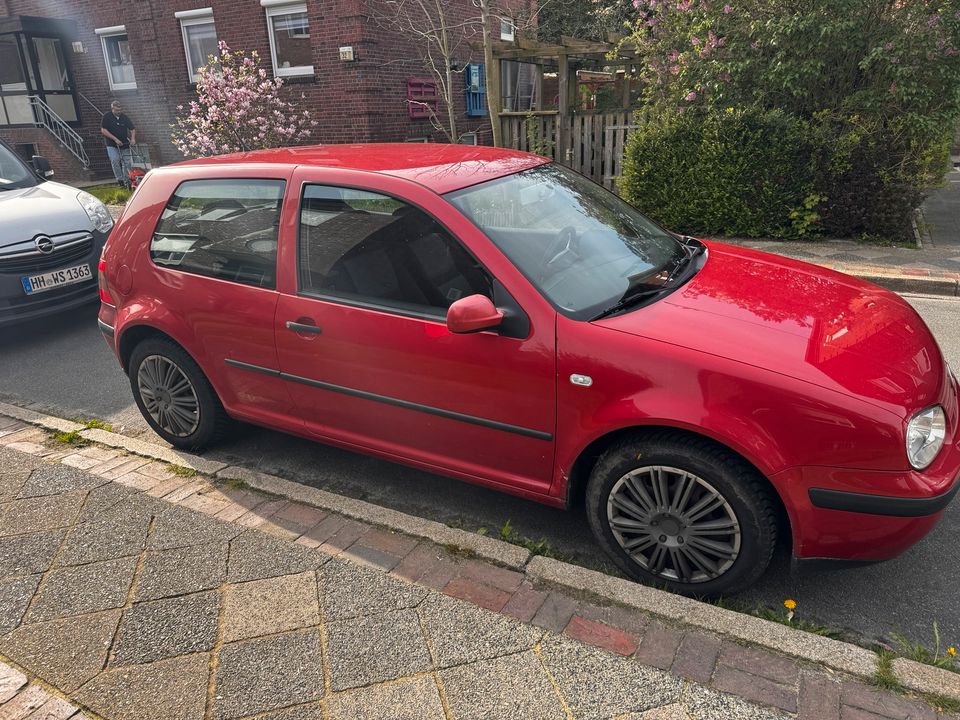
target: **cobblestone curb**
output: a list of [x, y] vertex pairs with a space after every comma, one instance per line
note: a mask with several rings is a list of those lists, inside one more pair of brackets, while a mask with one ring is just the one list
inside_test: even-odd
[[[289, 542], [376, 568], [478, 606], [676, 674], [738, 696], [813, 720], [834, 720], [844, 705], [874, 714], [847, 712], [842, 718], [936, 718], [913, 701], [889, 696], [905, 704], [894, 714], [876, 709], [890, 706], [885, 694], [850, 680], [835, 686], [822, 668], [869, 682], [878, 668], [875, 652], [547, 558], [535, 556], [516, 546], [461, 531], [263, 474], [220, 467], [215, 478], [177, 476], [162, 462], [150, 459], [170, 452], [161, 446], [147, 456], [130, 455], [128, 439], [102, 430], [95, 433], [100, 444], [114, 447], [52, 448], [44, 444], [45, 433], [14, 421], [28, 422], [45, 429], [62, 430], [62, 421], [22, 410], [16, 419], [0, 420], [0, 445], [74, 467], [220, 520], [263, 531]], [[893, 667], [903, 688], [960, 701], [960, 675], [898, 658]], [[802, 706], [830, 692], [839, 693], [835, 711], [807, 714]]]

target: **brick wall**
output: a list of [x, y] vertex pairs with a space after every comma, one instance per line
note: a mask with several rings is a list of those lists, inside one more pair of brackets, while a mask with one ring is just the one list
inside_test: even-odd
[[[68, 42], [65, 47], [80, 97], [81, 122], [79, 128], [96, 172], [105, 177], [110, 175], [99, 127], [100, 118], [93, 105], [106, 112], [113, 97], [121, 100], [138, 129], [138, 138], [151, 145], [154, 162], [167, 163], [183, 159], [169, 141], [177, 105], [187, 103], [195, 92], [188, 79], [180, 25], [174, 12], [212, 6], [218, 37], [236, 49], [257, 50], [266, 69], [271, 70], [266, 14], [255, 0], [141, 0], [133, 3], [123, 0], [0, 0], [0, 14], [68, 18], [77, 22], [76, 38], [83, 44], [84, 53], [72, 53]], [[441, 142], [445, 137], [426, 120], [409, 119], [406, 100], [406, 79], [429, 76], [407, 36], [387, 30], [371, 18], [380, 0], [307, 0], [314, 70], [314, 77], [289, 79], [286, 90], [319, 121], [312, 140], [323, 143], [393, 141], [422, 137]], [[93, 29], [125, 24], [138, 87], [132, 90], [110, 92], [100, 39]], [[453, 77], [459, 133], [477, 131], [480, 143], [491, 141], [489, 121], [466, 117], [462, 74]], [[458, 22], [478, 14], [470, 0], [451, 0], [451, 14]], [[456, 58], [461, 64], [482, 59], [482, 52], [460, 41]], [[340, 62], [340, 46], [353, 46], [357, 61]], [[0, 129], [0, 137], [11, 140], [16, 131]], [[62, 177], [74, 170], [66, 165], [57, 174]], [[60, 162], [58, 154], [50, 153], [52, 162]], [[531, 0], [509, 0], [527, 5]], [[478, 32], [471, 40], [479, 43]]]

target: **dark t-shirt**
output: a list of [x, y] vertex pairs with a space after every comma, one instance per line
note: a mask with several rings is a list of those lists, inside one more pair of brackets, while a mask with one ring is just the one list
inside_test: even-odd
[[[122, 113], [117, 117], [112, 112], [108, 112], [103, 115], [100, 128], [104, 128], [118, 139], [122, 141], [121, 146], [123, 149], [129, 147], [128, 137], [128, 132], [136, 129], [131, 120], [126, 115]], [[104, 136], [106, 146], [115, 146], [114, 142], [109, 138]]]

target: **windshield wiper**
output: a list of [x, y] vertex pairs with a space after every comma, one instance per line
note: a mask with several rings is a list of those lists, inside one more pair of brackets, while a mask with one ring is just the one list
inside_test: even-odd
[[669, 291], [672, 288], [666, 284], [664, 286], [653, 289], [649, 289], [640, 291], [626, 295], [615, 304], [590, 319], [591, 322], [605, 318], [617, 313], [642, 301], [659, 295]]

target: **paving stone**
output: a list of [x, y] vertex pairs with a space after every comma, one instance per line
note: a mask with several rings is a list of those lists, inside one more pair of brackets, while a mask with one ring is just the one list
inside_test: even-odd
[[546, 599], [532, 619], [534, 624], [556, 633], [562, 632], [576, 611], [578, 601], [555, 592], [550, 592]]
[[507, 592], [512, 593], [519, 588], [525, 577], [523, 573], [499, 567], [480, 560], [468, 560], [460, 566], [460, 577]]
[[638, 646], [637, 638], [631, 634], [619, 629], [575, 615], [563, 632], [576, 640], [593, 645], [622, 656], [630, 656], [635, 652]]
[[143, 550], [152, 515], [146, 510], [128, 510], [125, 503], [121, 503], [118, 507], [93, 517], [71, 529], [57, 558], [57, 565], [75, 565], [118, 558], [138, 554]]
[[417, 545], [416, 539], [400, 533], [374, 528], [365, 533], [356, 543], [369, 548], [376, 549], [397, 557], [402, 558], [409, 554]]
[[612, 605], [597, 605], [582, 601], [578, 606], [576, 614], [588, 619], [631, 633], [639, 638], [643, 636], [650, 623], [650, 617], [638, 610]]
[[417, 582], [423, 575], [429, 569], [440, 560], [440, 549], [431, 543], [423, 542], [412, 549], [394, 569], [391, 574], [409, 582]]
[[27, 679], [25, 675], [19, 671], [3, 663], [0, 663], [0, 705], [8, 701], [23, 687], [27, 684]]
[[428, 595], [428, 590], [396, 579], [378, 570], [358, 566], [335, 558], [323, 566], [319, 571], [321, 603], [325, 620], [343, 619], [417, 606]]
[[200, 720], [204, 716], [210, 660], [208, 654], [203, 653], [146, 664], [129, 666], [106, 671], [84, 686], [74, 697], [100, 716], [114, 720]]
[[752, 704], [738, 697], [715, 691], [696, 684], [690, 684], [684, 694], [683, 702], [690, 716], [696, 720], [789, 720], [790, 716], [779, 711]]
[[734, 694], [745, 699], [777, 707], [793, 714], [797, 711], [798, 696], [797, 687], [780, 684], [761, 676], [741, 671], [719, 663], [714, 673], [712, 684], [716, 689]]
[[724, 641], [718, 662], [718, 667], [727, 666], [754, 675], [768, 679], [776, 683], [787, 685], [793, 685], [797, 682], [799, 675], [799, 667], [796, 661], [759, 648], [742, 646], [730, 641]]
[[843, 706], [850, 706], [868, 711], [884, 717], [895, 718], [899, 720], [903, 718], [922, 718], [929, 709], [921, 703], [870, 687], [858, 682], [849, 681], [842, 684], [841, 697]]
[[252, 581], [228, 586], [224, 594], [224, 610], [223, 614], [224, 638], [226, 642], [299, 629], [317, 625], [320, 621], [316, 575], [311, 571], [295, 575], [289, 575]]
[[174, 507], [155, 520], [149, 543], [151, 549], [166, 549], [230, 541], [240, 533], [241, 529], [233, 525], [216, 520], [198, 512], [178, 507]]
[[329, 560], [328, 556], [278, 539], [255, 530], [249, 530], [239, 535], [230, 542], [230, 550], [228, 566], [228, 581], [233, 582], [241, 582], [284, 575], [295, 574], [316, 569]]
[[45, 572], [51, 565], [53, 558], [66, 533], [65, 529], [46, 532], [0, 538], [0, 577], [18, 576]]
[[320, 641], [318, 631], [308, 631], [275, 636], [225, 645], [220, 651], [216, 674], [213, 714], [214, 719], [236, 718], [318, 700], [323, 696]]
[[331, 622], [326, 624], [328, 662], [331, 686], [335, 691], [382, 682], [432, 669], [430, 655], [423, 636], [416, 610], [406, 609], [378, 615]]
[[678, 630], [655, 620], [649, 626], [645, 632], [635, 656], [636, 660], [641, 663], [662, 669], [668, 669], [673, 665], [683, 634]]
[[83, 490], [88, 490], [106, 483], [104, 479], [61, 463], [47, 463], [34, 470], [19, 492], [18, 497], [23, 498], [56, 495], [72, 491]]
[[444, 720], [446, 717], [436, 684], [431, 677], [420, 677], [388, 684], [363, 688], [352, 692], [335, 695], [328, 700], [328, 711], [330, 720], [421, 720]]
[[688, 679], [704, 684], [708, 683], [714, 671], [721, 647], [721, 641], [719, 637], [705, 633], [694, 631], [687, 631], [683, 636], [672, 666], [672, 672]]
[[135, 601], [147, 600], [202, 591], [218, 587], [227, 580], [227, 568], [228, 546], [225, 542], [160, 551], [148, 551], [144, 557], [144, 563], [138, 578], [135, 594]]
[[85, 490], [49, 497], [41, 497], [13, 500], [6, 505], [0, 515], [0, 536], [5, 536], [52, 530], [71, 525], [77, 517], [86, 494]]
[[462, 720], [486, 720], [490, 718], [522, 718], [526, 720], [560, 720], [566, 718], [564, 709], [537, 656], [530, 651], [522, 653], [483, 661], [441, 671], [440, 675], [447, 701], [453, 715]]
[[487, 586], [465, 578], [458, 577], [452, 580], [443, 590], [444, 594], [461, 599], [483, 608], [496, 612], [500, 612], [510, 598], [510, 593]]
[[542, 637], [544, 633], [540, 629], [519, 623], [511, 618], [478, 608], [461, 601], [437, 594], [432, 594], [419, 606], [436, 666], [443, 668], [515, 653], [532, 648]]
[[124, 500], [130, 499], [139, 494], [129, 488], [113, 483], [108, 483], [89, 491], [78, 520], [83, 521], [88, 520], [115, 507]]
[[4, 635], [18, 626], [36, 590], [41, 579], [41, 575], [34, 575], [0, 580], [0, 635]]
[[358, 543], [355, 543], [342, 553], [343, 557], [352, 561], [385, 571], [390, 571], [399, 564], [401, 557], [393, 555], [387, 552], [374, 548], [367, 547]]
[[15, 697], [0, 709], [0, 719], [5, 720], [67, 720], [76, 714], [77, 708], [59, 697], [55, 697], [39, 686], [32, 685]]
[[70, 693], [99, 673], [106, 660], [108, 649], [118, 624], [120, 615], [119, 610], [104, 613], [59, 619], [54, 621], [24, 625], [0, 640], [0, 652], [62, 691]]
[[547, 598], [547, 592], [536, 590], [526, 582], [511, 597], [501, 610], [501, 612], [523, 622], [530, 622]]
[[75, 615], [120, 607], [125, 604], [137, 563], [136, 556], [72, 567], [59, 568], [48, 573], [26, 618], [26, 622], [33, 623], [71, 615]]
[[18, 493], [29, 477], [30, 471], [20, 471], [0, 472], [0, 502], [15, 498]]
[[331, 555], [335, 555], [347, 548], [363, 536], [367, 531], [371, 529], [368, 525], [352, 520], [347, 520], [342, 526], [321, 545], [321, 550]]
[[631, 714], [620, 720], [691, 720], [684, 707], [679, 702], [637, 714]]
[[840, 706], [840, 683], [823, 674], [808, 672], [802, 673], [798, 706], [799, 720], [839, 720]]
[[322, 705], [318, 703], [310, 703], [312, 704], [303, 705], [257, 716], [257, 720], [326, 720], [323, 712]]
[[186, 654], [211, 650], [217, 638], [218, 616], [220, 604], [219, 594], [215, 592], [206, 592], [198, 594], [136, 604], [124, 614], [117, 637], [114, 643], [112, 665], [116, 666], [147, 663]]
[[[576, 642], [562, 636], [552, 636], [543, 642], [540, 652], [542, 660], [555, 680], [576, 718], [605, 718], [630, 711], [639, 712], [679, 702], [684, 682], [664, 671], [643, 666], [637, 663]], [[725, 720], [740, 716], [730, 715]]]

